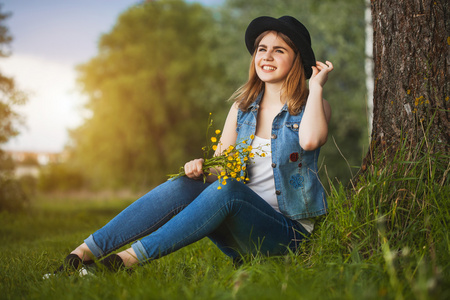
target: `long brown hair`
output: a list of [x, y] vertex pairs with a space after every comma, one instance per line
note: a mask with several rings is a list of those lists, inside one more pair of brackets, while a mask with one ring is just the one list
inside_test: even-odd
[[[290, 47], [294, 50], [295, 54], [293, 64], [283, 84], [281, 97], [288, 100], [287, 101], [288, 110], [291, 115], [296, 115], [300, 112], [302, 107], [306, 102], [309, 91], [306, 85], [306, 77], [299, 51], [297, 49], [291, 40], [287, 36], [280, 32], [276, 34], [281, 37], [286, 43]], [[229, 99], [238, 103], [238, 107], [243, 111], [246, 111], [250, 105], [254, 102], [259, 94], [264, 88], [264, 82], [261, 81], [257, 75], [255, 67], [255, 58], [259, 44], [264, 37], [271, 31], [264, 31], [255, 41], [255, 50], [252, 56], [249, 72], [249, 80], [235, 92]]]

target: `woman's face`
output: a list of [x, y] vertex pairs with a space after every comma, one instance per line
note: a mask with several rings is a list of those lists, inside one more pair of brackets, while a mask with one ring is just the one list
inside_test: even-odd
[[286, 42], [273, 31], [266, 34], [259, 44], [257, 50], [255, 57], [255, 66], [257, 75], [263, 82], [273, 84], [283, 83], [287, 76], [292, 66], [295, 56], [294, 50], [287, 45]]

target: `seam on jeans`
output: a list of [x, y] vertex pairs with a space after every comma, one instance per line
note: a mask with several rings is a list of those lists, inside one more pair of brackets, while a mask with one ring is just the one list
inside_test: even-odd
[[296, 235], [296, 231], [294, 227], [295, 226], [290, 227], [292, 228], [294, 236], [294, 239], [293, 239], [295, 246], [295, 250], [297, 253], [298, 249], [298, 243], [297, 243], [298, 241]]
[[[173, 248], [179, 244], [190, 238], [190, 237], [194, 235], [204, 227], [205, 227], [208, 222], [215, 216], [219, 213], [220, 210], [228, 204], [228, 201], [227, 203], [221, 206], [205, 223], [200, 227], [188, 236], [183, 239], [175, 244], [172, 245], [172, 249]], [[275, 219], [271, 216], [258, 209], [259, 212], [261, 212], [261, 214], [266, 216], [272, 219], [281, 225], [285, 226], [282, 223]], [[239, 199], [232, 199], [234, 200], [230, 200], [230, 203], [238, 202], [242, 202], [244, 204], [251, 204], [247, 201], [246, 201]]]
[[135, 241], [140, 238], [147, 235], [157, 230], [153, 230], [153, 228], [158, 227], [157, 229], [162, 226], [169, 221], [170, 219], [167, 221], [162, 225], [160, 225], [164, 219], [172, 214], [175, 215], [177, 214], [176, 211], [181, 212], [188, 205], [182, 205], [175, 208], [170, 211], [156, 222], [154, 225], [146, 229], [124, 241], [117, 246], [108, 251], [105, 251], [103, 256], [104, 256], [130, 243], [131, 242]]
[[[299, 230], [295, 229], [295, 226], [292, 226], [292, 228], [294, 232], [294, 239], [291, 241], [294, 241], [296, 246], [296, 251], [298, 250], [298, 246], [299, 244], [308, 240], [310, 235], [312, 235], [302, 226], [304, 225], [299, 224], [305, 231], [307, 233], [302, 232], [301, 227]], [[299, 239], [296, 238], [297, 234], [300, 235], [299, 238]]]

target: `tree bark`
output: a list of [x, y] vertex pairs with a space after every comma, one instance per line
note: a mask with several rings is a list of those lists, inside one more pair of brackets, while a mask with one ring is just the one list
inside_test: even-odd
[[374, 35], [373, 53], [374, 57], [374, 112], [371, 139], [371, 146], [362, 167], [364, 171], [367, 165], [377, 157], [374, 153], [383, 153], [389, 162], [389, 156], [397, 150], [403, 139], [407, 138], [411, 146], [415, 146], [426, 138], [432, 146], [431, 151], [444, 151], [448, 153], [450, 141], [449, 110], [450, 20], [449, 12], [450, 4], [448, 0], [431, 1], [427, 0], [411, 0], [395, 1], [371, 0]]

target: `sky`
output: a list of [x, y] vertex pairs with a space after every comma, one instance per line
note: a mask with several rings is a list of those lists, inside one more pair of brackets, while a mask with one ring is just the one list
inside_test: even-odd
[[[12, 12], [11, 17], [4, 22], [13, 38], [10, 49], [13, 54], [6, 58], [0, 58], [0, 73], [15, 79], [18, 88], [29, 95], [27, 104], [14, 108], [25, 117], [25, 127], [20, 128], [20, 135], [10, 140], [3, 148], [8, 150], [46, 152], [61, 152], [68, 141], [68, 129], [81, 126], [83, 118], [83, 104], [87, 99], [80, 93], [76, 83], [77, 74], [75, 68], [78, 65], [86, 62], [97, 55], [97, 44], [102, 34], [110, 31], [121, 13], [141, 1], [136, 0], [0, 0], [1, 12]], [[221, 0], [203, 0], [198, 2], [208, 5], [220, 4]]]

